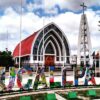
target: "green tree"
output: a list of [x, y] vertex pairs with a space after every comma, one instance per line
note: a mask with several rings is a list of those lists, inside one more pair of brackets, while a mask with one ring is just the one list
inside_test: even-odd
[[14, 61], [12, 56], [11, 53], [12, 55], [11, 51], [3, 51], [1, 52], [0, 53], [0, 66], [3, 66], [8, 68], [9, 66], [13, 66], [14, 65]]

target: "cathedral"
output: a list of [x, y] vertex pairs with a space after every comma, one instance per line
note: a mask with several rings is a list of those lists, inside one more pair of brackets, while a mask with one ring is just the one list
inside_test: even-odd
[[[54, 22], [50, 23], [42, 28], [25, 39], [21, 41], [21, 49], [20, 47], [20, 43], [18, 44], [14, 50], [13, 55], [14, 58], [17, 64], [19, 61], [19, 56], [21, 57], [21, 63], [29, 63], [41, 65], [48, 66], [56, 65], [69, 64], [70, 60], [69, 59], [70, 53], [70, 49], [68, 40], [66, 36], [62, 30], [54, 23], [52, 23]], [[21, 50], [20, 53], [21, 51], [20, 56], [19, 54], [19, 50]]]

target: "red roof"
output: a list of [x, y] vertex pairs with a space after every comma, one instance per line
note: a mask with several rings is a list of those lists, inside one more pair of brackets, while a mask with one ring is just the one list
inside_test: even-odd
[[[23, 56], [31, 53], [31, 49], [33, 41], [34, 41], [35, 37], [38, 32], [35, 32], [35, 33], [28, 37], [22, 41], [21, 42], [21, 56]], [[20, 43], [19, 43], [14, 50], [13, 55], [13, 57], [15, 57], [19, 56], [19, 49]]]

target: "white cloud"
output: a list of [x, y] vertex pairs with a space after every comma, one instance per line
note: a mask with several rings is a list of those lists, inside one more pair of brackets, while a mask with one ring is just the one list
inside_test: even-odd
[[[0, 0], [0, 8], [5, 8], [13, 6], [14, 7], [15, 6], [19, 6], [21, 4], [21, 0]], [[24, 6], [26, 4], [26, 0], [22, 0]]]
[[44, 6], [47, 8], [52, 8], [57, 5], [61, 8], [59, 9], [68, 9], [74, 11], [81, 10], [80, 4], [84, 3], [83, 2], [89, 7], [95, 5], [100, 5], [100, 0], [76, 0], [78, 1], [74, 0], [44, 0]]
[[[84, 1], [85, 3], [88, 7], [90, 7], [96, 5], [100, 6], [100, 0], [76, 0], [78, 1], [74, 0], [31, 0], [33, 2], [29, 2], [30, 0], [22, 0], [22, 1], [24, 8], [25, 8], [29, 11], [32, 11], [40, 8], [44, 10], [45, 11], [46, 9], [47, 13], [49, 11], [54, 13], [54, 11], [57, 11], [55, 13], [57, 13], [58, 8], [57, 10], [56, 6], [59, 6], [60, 9], [66, 9], [74, 11], [77, 11], [83, 9], [80, 7], [80, 3], [81, 5]], [[21, 0], [0, 0], [0, 9], [4, 9], [9, 7], [13, 7], [13, 8], [17, 10], [15, 11], [19, 11], [20, 8], [19, 8], [21, 4]], [[26, 2], [28, 1], [29, 3]]]
[[74, 0], [33, 0], [33, 2], [23, 4], [26, 9], [31, 12], [34, 11], [34, 12], [37, 11], [37, 13], [41, 13], [37, 10], [40, 9], [41, 9], [47, 14], [56, 14], [54, 15], [58, 14], [59, 10], [62, 11], [60, 10], [65, 10], [66, 9], [67, 10], [76, 12], [82, 10], [82, 7], [80, 7], [80, 3], [81, 4], [84, 2], [87, 7], [88, 5], [88, 8], [92, 6], [96, 6], [94, 5], [99, 6], [100, 6], [100, 0], [76, 0], [78, 1]]
[[48, 14], [52, 14], [57, 15], [58, 13], [58, 8], [57, 7], [53, 7], [55, 8], [45, 9], [45, 13]]
[[[23, 11], [26, 11], [27, 8], [27, 11], [30, 11], [31, 13], [33, 10], [34, 12], [37, 11], [37, 13], [40, 13], [37, 10], [39, 9], [42, 9], [45, 13], [49, 14], [50, 13], [50, 14], [55, 14], [55, 15], [58, 14], [58, 12], [59, 10], [68, 9], [68, 10], [72, 10], [72, 11], [78, 11], [80, 10], [83, 9], [80, 7], [80, 4], [82, 4], [84, 1], [85, 3], [89, 7], [97, 5], [96, 6], [100, 6], [100, 0], [77, 0], [77, 1], [76, 0], [31, 0], [32, 2], [29, 2], [30, 0], [22, 0], [23, 3]], [[21, 0], [0, 0], [0, 9], [5, 9], [5, 8], [12, 7], [18, 12], [20, 11], [20, 6], [21, 6]], [[27, 3], [27, 1], [30, 3]], [[59, 9], [57, 7], [59, 7]], [[25, 9], [24, 9], [25, 8]]]
[[31, 12], [31, 11], [42, 8], [43, 10], [43, 4], [39, 3], [38, 5], [38, 3], [34, 3], [30, 2], [31, 3], [27, 4], [26, 9], [27, 7], [27, 10]]

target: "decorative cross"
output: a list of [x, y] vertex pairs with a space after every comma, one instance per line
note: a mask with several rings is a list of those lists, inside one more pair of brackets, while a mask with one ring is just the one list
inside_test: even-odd
[[83, 13], [84, 15], [84, 11], [87, 6], [83, 3], [84, 4], [79, 5], [83, 7]]

